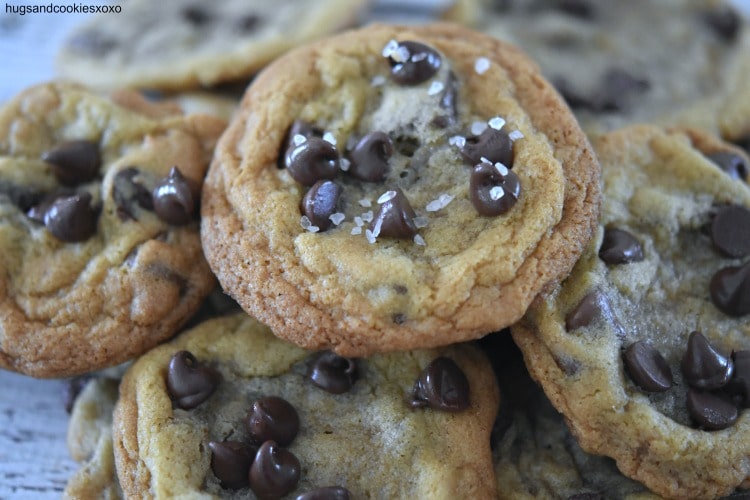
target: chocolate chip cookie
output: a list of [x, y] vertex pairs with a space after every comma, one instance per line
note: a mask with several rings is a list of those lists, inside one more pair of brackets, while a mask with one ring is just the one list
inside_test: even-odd
[[202, 202], [202, 237], [207, 258], [226, 291], [248, 312], [270, 326], [276, 335], [307, 348], [330, 349], [347, 356], [437, 346], [479, 337], [517, 321], [537, 294], [566, 275], [589, 239], [599, 204], [599, 167], [588, 142], [566, 105], [521, 52], [499, 41], [453, 25], [439, 24], [420, 27], [374, 25], [306, 46], [277, 59], [249, 88], [238, 113], [220, 143], [208, 174]]
[[203, 323], [140, 358], [123, 378], [114, 416], [115, 453], [118, 476], [126, 496], [168, 498], [203, 494], [215, 497], [246, 498], [252, 493], [261, 498], [295, 498], [393, 498], [493, 498], [495, 494], [490, 447], [490, 434], [499, 401], [491, 366], [478, 348], [468, 345], [374, 356], [366, 359], [342, 358], [330, 351], [308, 352], [276, 338], [268, 328], [243, 313]]
[[58, 56], [58, 70], [62, 76], [100, 88], [129, 87], [166, 89], [175, 90], [215, 85], [222, 82], [249, 78], [270, 61], [291, 47], [355, 23], [360, 12], [367, 4], [366, 0], [330, 0], [311, 2], [303, 0], [284, 0], [273, 2], [253, 0], [216, 0], [208, 3], [191, 0], [172, 0], [165, 2], [134, 0], [121, 6], [121, 13], [98, 14], [74, 31], [64, 44]]
[[747, 320], [750, 309], [750, 188], [738, 178], [747, 174], [748, 158], [738, 149], [700, 132], [637, 126], [592, 139], [602, 164], [604, 191], [600, 228], [588, 249], [560, 289], [536, 303], [511, 333], [523, 352], [529, 370], [570, 425], [583, 450], [613, 457], [622, 472], [667, 497], [715, 498], [750, 484], [750, 327]]
[[202, 255], [198, 225], [198, 206], [201, 184], [215, 143], [226, 122], [206, 115], [171, 115], [158, 119], [118, 105], [81, 87], [65, 84], [46, 84], [27, 89], [0, 110], [0, 366], [38, 377], [68, 376], [120, 364], [173, 335], [199, 306], [216, 282]]
[[576, 0], [458, 0], [448, 16], [523, 47], [540, 65], [543, 72], [558, 88], [588, 131], [604, 131], [628, 124], [648, 122], [697, 126], [734, 140], [750, 132], [750, 91], [746, 83], [750, 75], [750, 27], [744, 17], [727, 1], [703, 0], [685, 2], [642, 0], [632, 2]]

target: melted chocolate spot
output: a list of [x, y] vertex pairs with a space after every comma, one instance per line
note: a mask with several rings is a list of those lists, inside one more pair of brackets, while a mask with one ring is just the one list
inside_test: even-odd
[[725, 151], [719, 151], [704, 155], [725, 172], [733, 179], [747, 181], [750, 168], [744, 158], [740, 155], [733, 152]]
[[444, 357], [434, 359], [422, 372], [413, 387], [410, 404], [415, 408], [429, 407], [433, 409], [454, 412], [459, 412], [468, 408], [470, 404], [469, 399], [469, 382], [460, 367], [451, 359]]
[[309, 491], [301, 494], [296, 497], [296, 500], [349, 500], [351, 497], [350, 491], [343, 487], [333, 486], [328, 487], [324, 487]]
[[321, 179], [332, 179], [337, 175], [340, 167], [339, 154], [336, 147], [321, 138], [315, 137], [310, 137], [299, 145], [292, 145], [287, 152], [285, 163], [289, 173], [295, 181], [307, 186], [311, 186]]
[[43, 217], [45, 225], [49, 232], [58, 239], [65, 242], [83, 242], [96, 233], [98, 213], [91, 205], [91, 195], [85, 192], [80, 194], [58, 197], [46, 210]]
[[733, 361], [728, 357], [724, 356], [700, 333], [693, 331], [689, 337], [686, 352], [682, 360], [681, 367], [686, 380], [692, 387], [709, 390], [723, 387], [731, 379], [734, 369]]
[[407, 198], [400, 189], [396, 188], [392, 191], [396, 194], [390, 199], [381, 203], [370, 224], [369, 227], [375, 237], [380, 236], [407, 239], [413, 238], [417, 233], [417, 228], [414, 222], [416, 215]]
[[348, 171], [350, 175], [360, 180], [368, 182], [380, 182], [384, 181], [389, 171], [388, 160], [394, 152], [394, 146], [392, 140], [385, 132], [375, 131], [364, 136], [356, 145], [349, 155], [351, 165]]
[[257, 451], [257, 448], [245, 443], [236, 441], [229, 441], [221, 442], [211, 441], [207, 444], [212, 453], [211, 460], [211, 468], [214, 474], [221, 483], [221, 487], [229, 489], [240, 489], [249, 486], [249, 470]]
[[186, 410], [195, 408], [211, 396], [220, 382], [220, 376], [217, 371], [198, 362], [194, 356], [188, 351], [179, 351], [170, 360], [167, 372], [167, 388], [171, 398], [177, 407]]
[[501, 130], [496, 130], [491, 127], [487, 127], [478, 137], [472, 137], [466, 138], [466, 142], [464, 146], [461, 150], [461, 154], [468, 165], [476, 165], [482, 163], [486, 160], [492, 163], [501, 163], [510, 170], [513, 166], [513, 144], [507, 133]]
[[642, 248], [640, 242], [630, 233], [624, 230], [616, 228], [606, 228], [604, 234], [603, 240], [598, 254], [601, 260], [610, 265], [624, 264], [642, 261], [644, 257]]
[[470, 196], [472, 204], [479, 214], [485, 216], [497, 216], [505, 213], [515, 205], [521, 193], [521, 186], [518, 177], [514, 172], [503, 167], [497, 167], [489, 163], [481, 162], [473, 168], [470, 178]]
[[719, 208], [711, 223], [710, 234], [714, 247], [725, 256], [735, 258], [746, 257], [750, 252], [750, 210], [744, 207], [736, 205], [730, 205]]
[[63, 143], [58, 145], [54, 148], [43, 153], [41, 159], [52, 166], [54, 174], [61, 184], [68, 186], [74, 186], [91, 180], [95, 178], [101, 166], [101, 158], [98, 144], [94, 142], [85, 140], [77, 140]]
[[343, 188], [338, 184], [333, 181], [327, 180], [320, 180], [313, 185], [307, 192], [303, 198], [301, 209], [302, 213], [307, 216], [311, 223], [316, 226], [323, 232], [332, 226], [332, 222], [329, 217], [336, 212], [339, 201]]
[[280, 447], [273, 441], [266, 441], [258, 450], [249, 471], [250, 488], [259, 498], [280, 498], [294, 490], [300, 480], [301, 468], [299, 461], [294, 454]]
[[153, 210], [153, 202], [151, 193], [137, 178], [141, 171], [134, 167], [128, 167], [118, 172], [115, 176], [113, 180], [112, 196], [115, 203], [117, 216], [123, 221], [130, 220], [137, 220], [135, 214], [136, 206], [148, 210]]
[[297, 435], [299, 428], [299, 417], [294, 407], [288, 402], [282, 398], [273, 396], [256, 399], [247, 415], [246, 421], [251, 441], [257, 444], [261, 444], [266, 441], [274, 441], [283, 446], [289, 446]]
[[597, 290], [595, 290], [585, 295], [578, 305], [567, 314], [565, 326], [568, 332], [591, 325], [597, 321], [603, 319], [613, 324], [619, 330], [621, 327], [616, 319], [610, 302], [607, 296]]
[[727, 315], [735, 317], [743, 316], [750, 313], [750, 262], [737, 267], [734, 266], [721, 269], [714, 275], [710, 283], [710, 292], [712, 300], [715, 306]]
[[401, 85], [417, 85], [433, 77], [439, 69], [441, 64], [441, 57], [434, 49], [424, 44], [413, 41], [399, 42], [397, 48], [387, 55], [391, 68], [391, 75], [394, 81]]
[[688, 412], [699, 427], [706, 430], [720, 430], [731, 426], [738, 419], [738, 409], [730, 402], [718, 395], [706, 392], [699, 391], [691, 388], [688, 392], [687, 397], [687, 404]]
[[322, 351], [312, 355], [308, 360], [307, 371], [308, 376], [314, 384], [330, 393], [339, 394], [349, 391], [351, 389], [358, 377], [357, 363], [355, 359], [342, 357], [337, 355], [331, 351]]
[[668, 364], [662, 355], [646, 341], [639, 341], [630, 345], [626, 350], [623, 356], [626, 370], [633, 382], [646, 392], [663, 392], [671, 388], [673, 384], [673, 379], [671, 371]]

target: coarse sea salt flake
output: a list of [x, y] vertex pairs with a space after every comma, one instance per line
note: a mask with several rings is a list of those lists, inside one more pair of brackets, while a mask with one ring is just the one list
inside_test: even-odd
[[439, 93], [443, 90], [444, 86], [442, 82], [437, 81], [433, 81], [430, 86], [428, 90], [428, 95], [435, 95]]
[[337, 212], [330, 215], [329, 218], [334, 225], [338, 226], [345, 218], [345, 214], [340, 212]]
[[363, 198], [358, 201], [358, 202], [360, 206], [365, 207], [371, 207], [372, 205], [370, 200], [366, 198]]
[[308, 229], [312, 224], [308, 217], [306, 215], [302, 215], [300, 219], [300, 224], [304, 229]]
[[382, 86], [387, 81], [384, 75], [377, 75], [372, 78], [371, 82], [371, 86], [375, 87]]
[[362, 233], [362, 229], [360, 226], [356, 226], [351, 229], [351, 233], [350, 234], [354, 235], [358, 235]]
[[426, 242], [422, 236], [418, 234], [416, 234], [413, 239], [414, 243], [420, 246], [425, 246], [426, 244]]
[[359, 216], [355, 216], [354, 218], [354, 222], [357, 227], [360, 227], [364, 225], [364, 223], [363, 219]]
[[474, 121], [471, 125], [470, 131], [471, 130], [471, 135], [477, 136], [481, 134], [487, 127], [487, 123], [479, 121]]
[[524, 137], [523, 133], [519, 130], [514, 130], [508, 134], [508, 137], [513, 141], [524, 138]]
[[429, 221], [428, 217], [422, 216], [418, 216], [413, 218], [414, 225], [418, 228], [423, 228], [427, 226]]
[[362, 214], [361, 215], [361, 219], [365, 222], [371, 222], [373, 219], [374, 215], [372, 211], [368, 211]]
[[398, 49], [399, 45], [397, 41], [393, 39], [391, 39], [385, 46], [383, 49], [382, 54], [383, 57], [389, 57], [394, 51]]
[[382, 204], [392, 199], [396, 196], [397, 192], [393, 190], [389, 190], [382, 194], [377, 200], [377, 204]]
[[449, 141], [448, 141], [451, 146], [456, 146], [460, 148], [464, 147], [466, 142], [466, 138], [462, 136], [456, 135], [458, 136], [453, 136], [449, 138]]
[[427, 204], [425, 208], [428, 212], [432, 212], [437, 211], [445, 207], [452, 201], [454, 197], [446, 193], [442, 193], [437, 199], [433, 200]]
[[480, 57], [475, 60], [474, 68], [477, 74], [481, 75], [485, 73], [489, 70], [490, 66], [490, 60], [485, 57]]
[[367, 239], [370, 244], [374, 244], [376, 241], [376, 237], [370, 229], [366, 229], [365, 231], [365, 235]]
[[307, 229], [308, 232], [315, 233], [319, 231], [319, 227], [315, 225], [310, 225]]
[[325, 132], [322, 137], [323, 140], [335, 146], [336, 144], [336, 139], [334, 135], [330, 132]]
[[495, 186], [490, 189], [489, 193], [491, 199], [496, 201], [503, 197], [505, 193], [504, 192], [503, 188], [500, 186]]
[[498, 162], [494, 164], [495, 169], [503, 176], [509, 175], [508, 174], [508, 168], [503, 164], [499, 162]]
[[488, 122], [489, 127], [496, 130], [501, 130], [505, 124], [507, 122], [502, 117], [498, 116], [491, 118]]
[[351, 165], [351, 163], [348, 159], [344, 158], [341, 158], [339, 163], [341, 171], [348, 171]]

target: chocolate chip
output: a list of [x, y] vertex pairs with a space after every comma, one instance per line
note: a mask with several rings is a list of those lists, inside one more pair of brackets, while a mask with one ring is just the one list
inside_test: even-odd
[[467, 137], [466, 142], [461, 150], [461, 154], [466, 162], [472, 166], [488, 161], [491, 163], [500, 163], [510, 169], [513, 165], [513, 143], [508, 134], [501, 130], [497, 130], [491, 127], [487, 127], [478, 137]]
[[725, 151], [719, 151], [704, 155], [725, 172], [733, 179], [747, 181], [750, 167], [742, 156], [733, 152]]
[[485, 216], [497, 216], [505, 213], [515, 205], [521, 193], [521, 186], [517, 175], [512, 171], [499, 164], [493, 165], [489, 163], [483, 162], [478, 164], [473, 168], [470, 178], [470, 196], [472, 204], [479, 214]]
[[650, 84], [648, 80], [644, 78], [637, 77], [625, 70], [620, 68], [610, 68], [602, 77], [596, 101], [597, 111], [622, 111], [626, 110], [633, 96], [644, 92], [650, 88]]
[[436, 74], [441, 65], [441, 57], [434, 49], [424, 44], [413, 41], [405, 41], [396, 43], [392, 42], [383, 51], [391, 66], [391, 76], [396, 83], [403, 85], [417, 85], [431, 78]]
[[249, 470], [258, 449], [246, 443], [235, 441], [227, 441], [223, 442], [209, 441], [208, 446], [212, 453], [211, 460], [211, 468], [214, 474], [221, 483], [221, 487], [229, 489], [240, 489], [249, 486]]
[[442, 92], [440, 98], [439, 107], [448, 113], [436, 116], [431, 123], [440, 128], [445, 128], [455, 124], [458, 120], [458, 81], [453, 71], [450, 71], [447, 78]]
[[339, 153], [334, 145], [318, 137], [310, 137], [298, 145], [292, 144], [287, 152], [285, 164], [290, 175], [298, 182], [309, 187], [320, 179], [333, 179], [337, 174], [340, 167]]
[[750, 350], [743, 350], [732, 353], [732, 360], [735, 368], [733, 376], [726, 388], [727, 392], [737, 397], [738, 406], [745, 408], [750, 408]]
[[588, 20], [593, 18], [595, 13], [595, 9], [591, 2], [584, 0], [558, 0], [554, 3], [557, 9], [569, 15], [582, 19]]
[[686, 380], [692, 387], [709, 390], [723, 387], [731, 379], [734, 369], [734, 364], [730, 358], [721, 354], [700, 332], [694, 331], [689, 336], [686, 352], [681, 363], [682, 372]]
[[168, 224], [179, 225], [186, 224], [191, 221], [195, 207], [195, 202], [191, 187], [189, 183], [176, 166], [173, 166], [170, 170], [168, 176], [157, 183], [152, 192], [152, 201], [154, 210], [159, 218]]
[[249, 471], [250, 488], [259, 498], [279, 498], [291, 492], [297, 485], [300, 479], [301, 467], [299, 461], [294, 454], [280, 447], [274, 441], [266, 441], [258, 450]]
[[581, 301], [566, 316], [566, 320], [565, 327], [568, 332], [588, 326], [597, 320], [602, 319], [615, 323], [616, 319], [609, 301], [608, 297], [597, 290], [595, 290], [585, 295]]
[[189, 351], [178, 351], [170, 360], [167, 373], [167, 388], [171, 398], [177, 407], [186, 410], [195, 408], [212, 395], [220, 381], [220, 374], [215, 370], [198, 362], [194, 356]]
[[688, 390], [687, 399], [687, 407], [689, 413], [698, 426], [707, 430], [720, 430], [731, 426], [738, 419], [738, 410], [733, 404], [720, 396], [712, 393], [699, 391], [692, 388]]
[[713, 245], [716, 249], [727, 257], [738, 258], [747, 256], [750, 252], [750, 210], [742, 206], [734, 205], [720, 207], [711, 223], [710, 233]]
[[337, 208], [343, 188], [338, 184], [333, 181], [327, 180], [320, 180], [315, 183], [307, 192], [303, 198], [301, 204], [301, 212], [310, 219], [311, 224], [317, 226], [320, 231], [324, 231], [331, 227], [333, 224], [329, 217], [333, 214], [337, 212]]
[[412, 391], [410, 405], [415, 408], [429, 407], [433, 409], [454, 412], [459, 412], [468, 408], [470, 404], [469, 397], [469, 383], [463, 371], [454, 361], [446, 357], [438, 357], [429, 364], [422, 372], [416, 382]]
[[255, 400], [247, 416], [246, 422], [251, 442], [258, 444], [271, 440], [276, 442], [282, 446], [289, 446], [299, 431], [299, 417], [294, 407], [281, 397], [269, 396]]
[[639, 241], [630, 233], [624, 230], [616, 228], [606, 228], [604, 234], [602, 244], [599, 250], [599, 258], [607, 264], [614, 265], [642, 261], [644, 257], [642, 247]]
[[319, 488], [314, 490], [308, 491], [297, 496], [295, 500], [349, 500], [351, 497], [350, 491], [343, 487], [332, 486]]
[[714, 275], [710, 283], [710, 294], [713, 302], [716, 307], [729, 316], [738, 317], [743, 316], [750, 313], [750, 261], [741, 266], [732, 266], [721, 269]]
[[41, 197], [31, 206], [30, 206], [26, 212], [26, 216], [30, 219], [40, 223], [44, 224], [44, 218], [47, 211], [55, 201], [61, 198], [72, 196], [76, 194], [74, 191], [65, 189], [48, 194]]
[[255, 14], [249, 14], [243, 16], [238, 20], [237, 25], [238, 30], [246, 34], [254, 32], [261, 24], [261, 17]]
[[414, 222], [416, 215], [407, 198], [400, 189], [396, 188], [386, 193], [390, 198], [380, 204], [369, 227], [375, 237], [381, 236], [386, 237], [409, 239], [413, 238], [417, 233], [417, 228]]
[[349, 154], [351, 165], [348, 171], [352, 176], [360, 180], [368, 182], [382, 182], [386, 177], [389, 171], [388, 160], [393, 153], [394, 147], [392, 140], [386, 133], [378, 131], [371, 132], [360, 139], [354, 148]]
[[707, 10], [704, 14], [704, 19], [707, 24], [713, 31], [717, 35], [723, 40], [727, 42], [731, 42], [735, 41], [742, 25], [741, 18], [738, 12], [730, 6], [717, 6], [715, 9]]
[[63, 402], [65, 410], [69, 415], [71, 413], [75, 402], [81, 392], [85, 387], [94, 377], [90, 375], [76, 376], [68, 380], [63, 390]]
[[199, 5], [192, 5], [190, 6], [186, 6], [182, 11], [182, 17], [194, 26], [198, 27], [206, 25], [210, 21], [211, 17], [209, 13]]
[[66, 47], [73, 52], [84, 56], [99, 57], [104, 56], [113, 50], [117, 45], [117, 41], [110, 36], [98, 30], [93, 29], [74, 34], [66, 43]]
[[286, 134], [280, 150], [284, 153], [279, 155], [277, 162], [277, 166], [281, 169], [286, 167], [286, 154], [291, 148], [295, 146], [295, 136], [301, 136], [306, 139], [313, 136], [322, 137], [323, 132], [308, 122], [298, 119], [293, 122]]
[[626, 350], [623, 356], [626, 370], [633, 382], [646, 392], [663, 392], [669, 389], [673, 384], [673, 380], [671, 369], [662, 355], [646, 341], [639, 341], [630, 345]]
[[98, 144], [94, 142], [85, 140], [77, 140], [63, 143], [50, 150], [44, 152], [40, 158], [52, 166], [54, 174], [61, 184], [68, 186], [74, 186], [91, 180], [95, 178], [101, 166], [101, 157]]
[[0, 196], [4, 196], [10, 199], [11, 203], [25, 213], [31, 208], [42, 200], [45, 196], [42, 191], [30, 186], [22, 186], [12, 182], [0, 180]]
[[88, 192], [57, 198], [44, 213], [44, 223], [48, 231], [59, 240], [66, 242], [83, 242], [96, 233], [98, 212], [91, 205], [92, 197]]
[[331, 351], [322, 351], [312, 355], [308, 360], [307, 369], [307, 375], [315, 385], [333, 394], [340, 394], [349, 391], [356, 381], [358, 376], [357, 363], [355, 359], [342, 357], [337, 355]]
[[153, 210], [153, 203], [151, 192], [141, 183], [137, 179], [140, 172], [136, 167], [128, 167], [117, 172], [113, 179], [112, 195], [115, 205], [117, 214], [120, 220], [137, 220], [135, 213], [137, 206], [147, 210]]
[[558, 91], [569, 106], [574, 109], [587, 109], [595, 111], [598, 106], [594, 98], [585, 96], [574, 88], [570, 81], [562, 76], [558, 75], [551, 78], [551, 81], [557, 91]]

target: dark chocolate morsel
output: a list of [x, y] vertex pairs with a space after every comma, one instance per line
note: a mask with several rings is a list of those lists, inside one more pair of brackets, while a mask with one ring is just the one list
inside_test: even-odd
[[394, 188], [392, 197], [380, 204], [369, 226], [369, 228], [375, 237], [388, 237], [410, 239], [414, 237], [417, 233], [417, 228], [414, 222], [416, 215], [407, 198], [400, 189]]
[[44, 224], [44, 218], [47, 211], [52, 205], [56, 201], [61, 198], [72, 196], [76, 194], [74, 191], [66, 190], [62, 190], [41, 196], [35, 200], [34, 204], [27, 209], [26, 216], [30, 219], [40, 223]]
[[86, 140], [76, 140], [59, 144], [52, 149], [44, 152], [41, 157], [43, 161], [49, 163], [52, 167], [55, 175], [61, 184], [68, 186], [73, 186], [90, 181], [96, 177], [101, 166], [101, 157], [98, 143]]
[[298, 145], [292, 144], [288, 150], [286, 156], [285, 164], [289, 173], [294, 180], [306, 186], [311, 186], [321, 179], [332, 179], [337, 175], [340, 167], [339, 153], [335, 146], [321, 138], [312, 136]]
[[725, 172], [733, 179], [748, 181], [748, 172], [750, 171], [750, 167], [742, 156], [733, 152], [727, 151], [718, 151], [710, 153], [704, 155]]
[[251, 441], [259, 445], [266, 441], [274, 441], [283, 446], [289, 446], [296, 436], [299, 429], [299, 417], [294, 407], [281, 397], [269, 396], [256, 400], [247, 414], [246, 423]]
[[513, 143], [508, 134], [501, 130], [497, 130], [491, 127], [487, 127], [478, 137], [467, 137], [466, 142], [460, 152], [467, 164], [473, 166], [484, 162], [483, 159], [493, 163], [500, 163], [509, 169], [513, 167]]
[[84, 56], [101, 57], [112, 51], [117, 45], [116, 39], [96, 29], [89, 29], [89, 30], [78, 32], [66, 41], [66, 46], [70, 51]]
[[351, 163], [348, 173], [357, 179], [368, 182], [382, 182], [386, 177], [389, 171], [388, 160], [393, 153], [394, 147], [392, 140], [385, 132], [375, 131], [368, 134], [361, 138], [349, 155]]
[[29, 211], [33, 207], [42, 201], [45, 197], [44, 192], [32, 186], [23, 186], [12, 182], [0, 180], [0, 197], [7, 197], [11, 202], [15, 206], [25, 213]]
[[747, 256], [750, 252], [750, 210], [742, 206], [736, 205], [728, 205], [720, 208], [711, 222], [710, 234], [714, 247], [725, 256], [733, 258], [739, 258]]
[[687, 408], [690, 415], [699, 427], [706, 430], [719, 430], [724, 429], [734, 424], [738, 417], [738, 410], [734, 404], [718, 395], [707, 392], [703, 392], [692, 388], [688, 390], [687, 399]]
[[293, 491], [299, 482], [301, 471], [300, 461], [289, 451], [280, 447], [274, 441], [266, 441], [258, 450], [249, 471], [250, 489], [260, 498], [279, 498]]
[[227, 441], [223, 442], [209, 441], [208, 446], [212, 453], [211, 460], [211, 468], [214, 474], [221, 483], [221, 487], [229, 489], [240, 489], [249, 486], [249, 470], [258, 449], [244, 442], [234, 441]]
[[112, 195], [115, 205], [117, 214], [120, 220], [137, 220], [135, 214], [136, 206], [140, 207], [147, 210], [153, 210], [153, 202], [151, 193], [137, 178], [140, 172], [136, 167], [128, 167], [117, 172], [113, 179]]
[[84, 192], [76, 195], [59, 197], [48, 207], [44, 214], [44, 223], [48, 231], [59, 240], [66, 242], [83, 242], [96, 233], [98, 212], [91, 205], [92, 196], [88, 193]]
[[726, 42], [731, 42], [735, 41], [742, 25], [740, 14], [735, 9], [730, 6], [718, 6], [714, 8], [707, 10], [704, 15], [704, 19], [707, 24], [714, 32], [718, 36]]
[[453, 71], [450, 71], [446, 79], [439, 103], [439, 107], [446, 112], [446, 114], [435, 116], [431, 123], [440, 128], [445, 128], [456, 123], [458, 119], [458, 81]]
[[198, 362], [194, 356], [188, 351], [178, 351], [170, 360], [167, 372], [167, 388], [171, 398], [177, 407], [186, 410], [195, 408], [212, 395], [220, 381], [220, 374], [215, 370]]
[[256, 14], [248, 14], [243, 16], [238, 20], [236, 25], [239, 31], [246, 33], [250, 33], [254, 31], [261, 26], [261, 17]]
[[63, 390], [63, 402], [65, 410], [69, 415], [73, 408], [75, 402], [81, 392], [85, 387], [93, 378], [93, 375], [88, 375], [77, 376], [67, 380]]
[[682, 372], [689, 385], [696, 388], [708, 390], [722, 388], [731, 378], [734, 370], [734, 364], [730, 358], [721, 354], [700, 332], [694, 331], [689, 336], [686, 352], [681, 363]]
[[333, 486], [324, 487], [305, 492], [297, 496], [295, 500], [349, 500], [351, 497], [350, 491], [343, 487]]
[[184, 7], [181, 14], [184, 19], [194, 26], [198, 27], [206, 25], [210, 21], [211, 17], [208, 11], [206, 11], [200, 4], [197, 4]]
[[623, 356], [626, 370], [635, 384], [645, 391], [650, 392], [663, 392], [669, 389], [673, 384], [673, 380], [671, 369], [662, 355], [646, 341], [639, 341], [630, 345], [626, 350]]
[[642, 248], [640, 242], [630, 233], [624, 230], [617, 228], [606, 228], [604, 234], [602, 244], [599, 250], [599, 258], [607, 264], [613, 265], [618, 264], [623, 264], [642, 261], [644, 257]]
[[177, 167], [173, 166], [170, 170], [168, 176], [157, 183], [152, 192], [152, 201], [154, 210], [158, 217], [169, 224], [178, 225], [186, 224], [191, 221], [196, 204], [191, 187], [188, 181], [181, 173]]
[[469, 397], [469, 382], [461, 368], [452, 360], [446, 357], [438, 357], [429, 364], [422, 372], [416, 382], [412, 391], [410, 405], [415, 408], [428, 407], [433, 409], [454, 412], [459, 412], [468, 408], [470, 404]]
[[733, 353], [732, 358], [735, 369], [732, 378], [726, 387], [727, 392], [737, 397], [740, 408], [750, 408], [750, 350], [742, 350]]
[[634, 95], [641, 94], [650, 88], [650, 84], [648, 80], [634, 76], [626, 70], [619, 68], [611, 68], [604, 73], [601, 80], [596, 102], [597, 111], [611, 112], [612, 111], [624, 111], [627, 107]]
[[512, 170], [483, 162], [476, 165], [471, 172], [469, 189], [471, 202], [479, 214], [485, 216], [497, 216], [505, 213], [515, 205], [521, 193], [521, 186], [517, 175]]
[[721, 269], [712, 278], [710, 284], [710, 294], [713, 302], [716, 307], [729, 316], [738, 317], [743, 316], [750, 313], [750, 261], [741, 266], [732, 266]]
[[315, 385], [333, 394], [340, 394], [348, 391], [351, 389], [358, 377], [357, 362], [354, 358], [345, 358], [338, 355], [331, 351], [322, 351], [312, 355], [309, 359], [307, 365], [307, 375]]
[[294, 140], [295, 136], [299, 135], [306, 139], [312, 136], [316, 136], [321, 137], [323, 132], [308, 122], [299, 119], [294, 121], [287, 131], [284, 140], [280, 149], [281, 153], [278, 157], [277, 162], [277, 166], [281, 169], [286, 167], [286, 153], [295, 145]]
[[554, 3], [557, 9], [569, 15], [582, 19], [593, 19], [595, 12], [595, 5], [588, 0], [558, 0]]
[[614, 323], [615, 319], [610, 302], [607, 296], [597, 290], [594, 290], [585, 295], [577, 305], [566, 315], [565, 324], [566, 331], [571, 331], [588, 326], [600, 319], [604, 319]]
[[307, 192], [303, 198], [301, 205], [301, 211], [310, 221], [314, 225], [318, 227], [320, 231], [324, 231], [329, 228], [333, 224], [329, 217], [336, 212], [340, 197], [343, 189], [340, 185], [333, 181], [327, 180], [320, 180], [313, 185]]
[[391, 66], [391, 76], [396, 83], [403, 85], [416, 85], [428, 80], [437, 73], [441, 65], [441, 57], [434, 49], [424, 44], [413, 41], [404, 41], [399, 43], [386, 55]]

